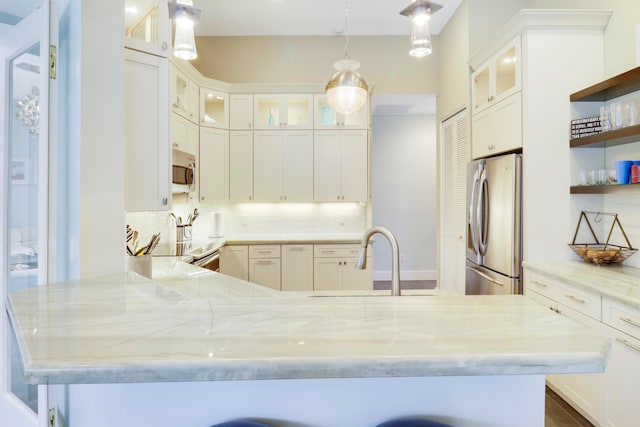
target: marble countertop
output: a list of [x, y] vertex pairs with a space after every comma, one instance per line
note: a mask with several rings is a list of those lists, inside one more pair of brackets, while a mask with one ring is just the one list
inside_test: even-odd
[[271, 235], [267, 234], [240, 234], [225, 236], [226, 244], [231, 245], [271, 244], [331, 244], [360, 243], [365, 232], [360, 233], [298, 233], [284, 234], [280, 233]]
[[375, 292], [358, 295], [340, 295], [285, 293], [188, 265], [176, 258], [153, 258], [153, 281], [131, 273], [47, 285], [10, 293], [7, 308], [19, 342], [27, 380], [32, 383], [102, 383], [358, 377], [387, 377], [469, 375], [541, 374], [603, 371], [609, 347], [607, 339], [568, 319], [558, 316], [524, 296], [455, 296], [423, 291], [411, 296], [393, 297]]
[[640, 309], [640, 269], [619, 264], [605, 265], [600, 266], [582, 261], [555, 261], [533, 262], [526, 261], [522, 264], [525, 269], [547, 275], [579, 288], [594, 292], [603, 296], [609, 297], [634, 307]]

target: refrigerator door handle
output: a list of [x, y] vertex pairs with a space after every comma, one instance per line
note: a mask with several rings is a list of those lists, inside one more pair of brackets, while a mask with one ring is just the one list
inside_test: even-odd
[[466, 268], [470, 270], [487, 280], [492, 283], [500, 286], [504, 286], [505, 285], [501, 282], [494, 279], [477, 269], [473, 267], [468, 267]]
[[481, 171], [477, 170], [474, 175], [471, 191], [470, 203], [469, 208], [471, 238], [474, 251], [475, 255], [480, 253], [479, 242], [479, 236], [477, 235], [478, 221], [477, 214], [477, 210], [478, 202], [477, 200], [480, 177], [480, 172]]
[[479, 253], [483, 256], [486, 255], [487, 245], [489, 217], [488, 182], [486, 170], [483, 170], [480, 176], [477, 215], [479, 219], [477, 225]]

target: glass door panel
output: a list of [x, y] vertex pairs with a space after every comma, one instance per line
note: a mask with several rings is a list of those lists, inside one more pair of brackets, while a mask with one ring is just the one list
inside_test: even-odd
[[166, 57], [169, 51], [169, 22], [167, 0], [125, 0], [125, 45], [130, 48]]
[[[11, 25], [0, 28], [0, 92], [3, 105], [0, 126], [2, 174], [0, 192], [4, 212], [2, 224], [3, 245], [0, 251], [0, 303], [4, 306], [7, 294], [46, 282], [47, 205], [48, 107], [48, 53], [49, 49], [48, 24], [49, 2], [45, 0], [27, 2], [12, 2], [8, 5], [0, 5], [0, 16], [12, 16]], [[38, 386], [26, 383], [18, 345], [6, 311], [2, 310], [0, 329], [1, 348], [0, 361], [0, 410], [2, 421], [8, 425], [33, 426], [37, 425]]]
[[[42, 268], [39, 258], [39, 243], [42, 237], [39, 228], [39, 217], [41, 210], [39, 204], [40, 188], [38, 180], [39, 153], [40, 70], [39, 61], [40, 43], [36, 43], [27, 50], [9, 62], [9, 79], [8, 140], [9, 159], [8, 220], [9, 262], [8, 293], [37, 285]], [[37, 386], [25, 384], [20, 359], [13, 339], [10, 344], [11, 351], [10, 390], [34, 411], [37, 411]]]
[[517, 70], [516, 66], [518, 60], [515, 46], [514, 46], [498, 58], [496, 65], [496, 98], [508, 91], [516, 86], [516, 82]]

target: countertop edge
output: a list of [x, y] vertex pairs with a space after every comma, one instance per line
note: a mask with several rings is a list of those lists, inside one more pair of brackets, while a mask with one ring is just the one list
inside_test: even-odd
[[[596, 269], [607, 268], [613, 268], [609, 266], [600, 266], [588, 264], [582, 261], [548, 262], [536, 262], [524, 261], [522, 265], [525, 270], [528, 269], [534, 272], [546, 275], [557, 280], [560, 280], [568, 284], [587, 291], [596, 293], [604, 297], [607, 297], [635, 308], [640, 309], [640, 298], [636, 298], [624, 292], [617, 292], [605, 286], [599, 286], [597, 281], [602, 279], [594, 275], [587, 281], [582, 280], [579, 276], [564, 274], [554, 270], [552, 266], [563, 265], [588, 270], [593, 269], [594, 274], [599, 271]], [[629, 287], [635, 286], [640, 288], [637, 284], [633, 282], [631, 277], [624, 279], [624, 273], [610, 270], [609, 272], [619, 280]], [[613, 276], [610, 280], [617, 280]], [[632, 267], [626, 267], [626, 269], [632, 269]], [[637, 271], [640, 275], [640, 270]]]

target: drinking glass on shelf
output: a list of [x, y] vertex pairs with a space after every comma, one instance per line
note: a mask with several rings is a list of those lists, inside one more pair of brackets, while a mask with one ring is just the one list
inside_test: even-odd
[[604, 105], [600, 107], [600, 111], [599, 118], [602, 130], [604, 132], [611, 130], [610, 122], [610, 118], [609, 107], [605, 105]]
[[623, 123], [623, 112], [622, 103], [618, 101], [610, 103], [610, 109], [611, 129], [618, 129], [622, 127]]

